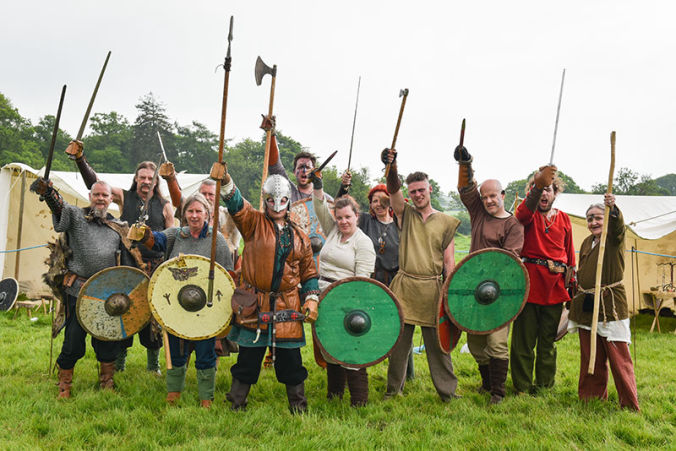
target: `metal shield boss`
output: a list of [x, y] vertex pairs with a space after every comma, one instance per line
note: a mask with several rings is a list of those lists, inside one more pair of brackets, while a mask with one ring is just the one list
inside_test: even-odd
[[125, 266], [117, 266], [104, 269], [95, 274], [84, 283], [77, 297], [76, 310], [77, 318], [83, 329], [96, 338], [105, 341], [116, 341], [124, 339], [134, 334], [147, 325], [151, 317], [147, 296], [148, 284], [148, 277], [144, 271], [136, 268]]
[[394, 294], [383, 284], [373, 279], [362, 277], [352, 277], [332, 283], [321, 295], [318, 310], [318, 319], [313, 325], [313, 338], [323, 353], [334, 363], [353, 368], [367, 367], [378, 363], [389, 356], [400, 337], [404, 327], [403, 316], [399, 303]]
[[466, 332], [482, 335], [496, 331], [512, 322], [521, 311], [526, 302], [529, 289], [529, 280], [526, 268], [520, 260], [510, 252], [495, 248], [487, 248], [471, 253], [460, 262], [445, 283], [442, 293], [445, 297], [446, 312], [453, 323]]
[[216, 262], [214, 270], [213, 295], [212, 304], [209, 306], [208, 293], [210, 259], [197, 255], [180, 255], [161, 264], [154, 272], [149, 283], [148, 296], [151, 310], [157, 321], [172, 334], [178, 337], [190, 340], [201, 340], [217, 336], [223, 333], [229, 324], [232, 311], [231, 300], [235, 285], [231, 277], [223, 267]]
[[[318, 255], [326, 240], [326, 235], [321, 226], [314, 209], [314, 205], [311, 197], [299, 200], [291, 204], [290, 213], [290, 219], [302, 230], [309, 236], [311, 243], [315, 260], [318, 266]], [[327, 201], [330, 211], [333, 206], [333, 201]]]
[[13, 306], [17, 298], [19, 290], [19, 284], [15, 279], [10, 277], [0, 281], [0, 311], [6, 311], [10, 310]]

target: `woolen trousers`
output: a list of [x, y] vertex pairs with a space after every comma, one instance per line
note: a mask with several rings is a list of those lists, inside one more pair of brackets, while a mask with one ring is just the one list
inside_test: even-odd
[[[275, 359], [274, 366], [277, 379], [280, 382], [287, 385], [295, 386], [302, 383], [307, 377], [308, 373], [302, 362], [300, 348], [281, 348], [277, 347], [275, 350]], [[240, 345], [238, 354], [237, 363], [231, 367], [231, 373], [233, 377], [243, 383], [251, 385], [257, 383], [260, 372], [263, 359], [268, 348], [263, 346], [259, 347], [249, 347]]]
[[[431, 377], [436, 390], [443, 401], [447, 401], [454, 397], [458, 381], [454, 373], [450, 354], [444, 353], [439, 345], [435, 328], [421, 326], [423, 340]], [[390, 355], [387, 378], [387, 387], [386, 396], [393, 396], [402, 392], [404, 385], [409, 353], [411, 349], [415, 326], [411, 324], [405, 324], [402, 336]]]
[[[556, 350], [555, 339], [561, 315], [563, 304], [545, 305], [526, 303], [522, 311], [513, 324], [511, 348], [511, 374], [515, 389], [519, 392], [530, 392], [537, 388], [548, 388], [554, 386], [556, 370]], [[533, 367], [535, 367], [535, 383], [533, 383]]]
[[585, 400], [596, 398], [606, 400], [608, 396], [607, 388], [608, 378], [608, 363], [610, 367], [618, 394], [619, 403], [622, 408], [628, 408], [638, 411], [639, 407], [637, 396], [637, 390], [632, 359], [629, 350], [628, 342], [610, 341], [596, 334], [596, 355], [593, 375], [588, 374], [588, 369], [590, 357], [590, 343], [591, 331], [584, 329], [578, 328], [581, 354], [580, 365], [580, 372], [578, 392], [580, 399]]
[[509, 348], [508, 344], [509, 330], [509, 325], [489, 334], [484, 335], [480, 335], [468, 333], [467, 338], [468, 347], [478, 365], [488, 365], [491, 359], [509, 360]]

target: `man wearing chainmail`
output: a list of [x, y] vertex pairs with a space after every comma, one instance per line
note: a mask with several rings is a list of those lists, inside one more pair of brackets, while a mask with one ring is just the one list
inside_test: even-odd
[[[126, 225], [118, 222], [107, 212], [111, 199], [111, 187], [103, 181], [97, 181], [93, 185], [89, 196], [91, 203], [87, 208], [81, 208], [67, 204], [49, 181], [39, 177], [31, 186], [31, 190], [39, 194], [41, 201], [45, 201], [52, 213], [55, 232], [65, 232], [69, 246], [72, 252], [66, 263], [68, 270], [64, 278], [66, 313], [64, 339], [61, 351], [57, 359], [59, 384], [59, 398], [70, 398], [73, 372], [76, 362], [86, 354], [86, 332], [78, 322], [75, 312], [78, 293], [89, 277], [106, 268], [116, 266], [118, 252], [122, 264], [132, 266], [141, 262], [139, 253], [134, 259], [128, 248], [123, 245], [122, 236], [126, 236]], [[102, 389], [114, 389], [114, 362], [122, 348], [122, 341], [102, 341], [92, 337], [91, 342], [100, 365], [99, 384]]]

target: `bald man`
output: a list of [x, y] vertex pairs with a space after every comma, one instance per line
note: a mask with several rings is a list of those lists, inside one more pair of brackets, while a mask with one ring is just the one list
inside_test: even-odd
[[[511, 252], [518, 258], [523, 245], [524, 235], [523, 227], [514, 215], [505, 210], [504, 203], [505, 193], [499, 181], [494, 179], [488, 179], [478, 187], [473, 175], [472, 158], [466, 148], [459, 146], [455, 149], [454, 156], [459, 165], [458, 190], [462, 201], [469, 213], [471, 225], [471, 252], [487, 248], [499, 248]], [[486, 335], [468, 334], [468, 346], [477, 363], [483, 384], [478, 389], [479, 393], [491, 392], [490, 404], [499, 404], [505, 396], [505, 383], [509, 366], [509, 350], [508, 345], [509, 325]]]

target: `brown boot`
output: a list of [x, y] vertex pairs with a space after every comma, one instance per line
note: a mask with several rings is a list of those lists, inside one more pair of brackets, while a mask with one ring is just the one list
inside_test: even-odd
[[346, 370], [347, 376], [347, 382], [351, 397], [351, 407], [363, 407], [367, 405], [368, 399], [368, 376], [365, 368], [361, 368], [357, 371], [351, 370]]
[[491, 391], [490, 372], [490, 364], [484, 365], [478, 365], [479, 370], [481, 377], [482, 382], [481, 386], [476, 390], [480, 393], [488, 393]]
[[210, 409], [212, 404], [212, 400], [201, 400], [200, 403], [201, 408]]
[[59, 393], [57, 398], [62, 399], [66, 399], [71, 397], [71, 391], [73, 372], [73, 368], [69, 369], [64, 369], [58, 368], [58, 379]]
[[505, 398], [505, 383], [507, 376], [509, 364], [509, 359], [497, 359], [491, 358], [489, 363], [490, 369], [490, 376], [491, 390], [490, 388], [491, 397], [489, 403], [492, 404], [499, 404]]
[[178, 401], [180, 399], [181, 393], [182, 392], [167, 392], [166, 402], [171, 405], [175, 405]]
[[99, 378], [100, 388], [114, 390], [114, 382], [113, 378], [115, 371], [115, 361], [111, 362], [99, 362], [100, 366]]

